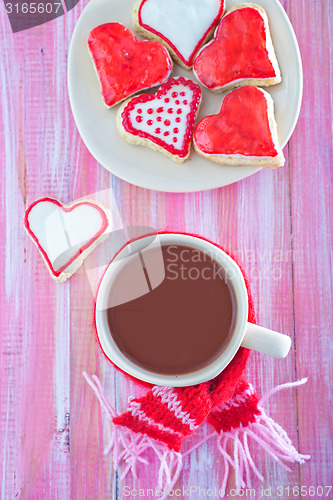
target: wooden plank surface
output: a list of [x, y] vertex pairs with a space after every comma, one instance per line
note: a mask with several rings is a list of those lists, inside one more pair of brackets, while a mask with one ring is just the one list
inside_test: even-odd
[[[123, 481], [112, 469], [109, 456], [102, 456], [108, 435], [108, 422], [101, 413], [94, 395], [82, 377], [82, 370], [99, 376], [117, 410], [126, 409], [128, 397], [141, 391], [113, 369], [102, 354], [93, 334], [93, 297], [91, 287], [84, 273], [80, 272], [60, 286], [52, 282], [35, 248], [24, 233], [22, 222], [25, 208], [35, 199], [44, 195], [54, 196], [65, 202], [111, 187], [124, 225], [149, 225], [156, 228], [186, 231], [201, 234], [221, 244], [238, 255], [250, 278], [258, 319], [261, 324], [288, 333], [293, 339], [292, 352], [285, 361], [277, 361], [255, 353], [248, 367], [248, 377], [261, 395], [277, 384], [308, 376], [308, 383], [297, 390], [277, 393], [267, 404], [269, 414], [284, 427], [301, 452], [311, 454], [311, 460], [288, 474], [259, 449], [254, 453], [265, 477], [265, 489], [272, 485], [272, 498], [277, 498], [277, 486], [325, 486], [333, 483], [332, 412], [332, 42], [333, 3], [329, 0], [319, 2], [284, 0], [283, 4], [296, 31], [304, 65], [304, 96], [299, 123], [285, 151], [287, 161], [285, 167], [276, 171], [263, 171], [234, 185], [211, 191], [192, 194], [170, 194], [153, 192], [130, 185], [108, 174], [88, 153], [77, 132], [68, 101], [66, 75], [67, 52], [74, 25], [87, 1], [82, 1], [66, 15], [45, 25], [13, 35], [3, 7], [1, 11], [1, 103], [0, 144], [1, 166], [0, 254], [1, 258], [0, 413], [0, 480], [3, 499], [125, 499], [123, 487], [152, 488], [156, 485], [157, 462], [136, 481], [128, 477]], [[178, 485], [220, 489], [222, 475], [220, 458], [212, 440], [187, 457]], [[256, 498], [262, 498], [260, 484], [256, 483]]]

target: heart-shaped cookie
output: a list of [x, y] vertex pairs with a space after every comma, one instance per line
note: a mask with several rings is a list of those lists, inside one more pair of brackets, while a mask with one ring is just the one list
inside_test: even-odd
[[243, 4], [230, 9], [222, 19], [216, 31], [215, 38], [201, 49], [194, 62], [193, 67], [194, 72], [200, 82], [208, 88], [215, 91], [221, 91], [240, 86], [249, 85], [266, 86], [276, 84], [281, 81], [281, 76], [270, 34], [267, 15], [262, 7], [254, 4]]
[[41, 253], [52, 277], [57, 281], [64, 281], [74, 273], [93, 249], [100, 243], [109, 236], [111, 228], [111, 216], [108, 210], [99, 203], [92, 201], [84, 201], [65, 206], [56, 199], [46, 197], [36, 201], [26, 210], [24, 223], [26, 230]]
[[94, 63], [100, 83], [102, 96], [107, 107], [111, 107], [119, 102], [141, 90], [150, 88], [159, 85], [167, 80], [172, 70], [172, 61], [167, 51], [163, 45], [157, 42], [146, 41], [138, 41], [133, 33], [123, 25], [118, 23], [108, 23], [96, 27], [90, 32], [88, 40], [88, 47]]
[[194, 58], [201, 46], [208, 40], [221, 17], [224, 10], [225, 0], [140, 0], [134, 5], [133, 16], [133, 20], [136, 31], [145, 37], [153, 40], [157, 40], [163, 43], [171, 53], [174, 59], [186, 69], [191, 69]]
[[284, 165], [284, 156], [278, 142], [277, 129], [274, 114], [274, 106], [272, 98], [265, 90], [252, 86], [246, 86], [232, 91], [224, 98], [219, 114], [205, 117], [198, 124], [194, 132], [193, 140], [196, 151], [201, 155], [220, 164], [235, 165], [247, 165], [265, 167], [275, 167]]
[[197, 114], [201, 100], [201, 91], [199, 86], [192, 81], [181, 77], [170, 79], [157, 91], [156, 95], [148, 94], [137, 96], [125, 102], [118, 111], [117, 120], [117, 126], [122, 137], [134, 144], [143, 145], [162, 152], [178, 162], [183, 162], [189, 157], [191, 140]]

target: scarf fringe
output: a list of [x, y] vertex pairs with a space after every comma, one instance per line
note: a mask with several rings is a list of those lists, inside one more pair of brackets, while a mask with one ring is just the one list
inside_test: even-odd
[[[303, 463], [311, 456], [301, 454], [297, 451], [284, 429], [266, 414], [263, 408], [260, 408], [261, 414], [256, 417], [256, 421], [245, 427], [242, 426], [229, 432], [222, 432], [218, 435], [217, 442], [217, 446], [224, 460], [224, 473], [221, 487], [222, 497], [225, 496], [226, 487], [231, 467], [234, 469], [235, 486], [236, 494], [239, 494], [241, 489], [248, 488], [252, 488], [251, 472], [263, 483], [264, 478], [258, 469], [251, 454], [249, 446], [251, 440], [256, 442], [267, 453], [283, 468], [288, 471], [292, 471], [285, 463]], [[230, 443], [232, 451], [228, 452], [228, 446], [230, 450]]]
[[[285, 430], [270, 417], [266, 413], [262, 405], [271, 396], [282, 389], [300, 386], [307, 382], [307, 377], [295, 382], [283, 384], [278, 386], [262, 397], [258, 404], [261, 413], [256, 416], [255, 422], [233, 429], [228, 432], [221, 431], [216, 440], [217, 447], [223, 458], [224, 473], [220, 490], [221, 496], [225, 496], [230, 470], [234, 469], [235, 490], [238, 495], [242, 488], [252, 488], [251, 474], [253, 474], [263, 483], [264, 478], [258, 469], [250, 452], [249, 441], [254, 441], [282, 467], [288, 471], [292, 471], [285, 463], [304, 463], [311, 456], [300, 454], [295, 448]], [[118, 415], [106, 398], [99, 380], [94, 374], [91, 380], [86, 372], [82, 372], [85, 379], [95, 393], [103, 409], [109, 418], [111, 426], [111, 433], [109, 442], [104, 451], [105, 456], [112, 452], [113, 467], [116, 471], [122, 462], [126, 464], [121, 476], [122, 481], [130, 471], [134, 478], [138, 478], [138, 464], [149, 465], [149, 461], [146, 456], [153, 450], [160, 464], [157, 488], [161, 494], [158, 498], [164, 500], [168, 497], [168, 492], [172, 490], [178, 479], [182, 470], [183, 457], [188, 455], [202, 444], [215, 436], [216, 432], [211, 433], [204, 439], [182, 454], [169, 449], [166, 445], [140, 433], [136, 433], [125, 427], [114, 425], [113, 418]]]
[[140, 433], [135, 433], [129, 429], [117, 426], [114, 430], [110, 441], [107, 447], [104, 451], [104, 455], [112, 452], [112, 458], [114, 470], [118, 469], [119, 465], [123, 462], [125, 466], [121, 474], [121, 480], [124, 480], [130, 471], [135, 479], [139, 478], [138, 471], [138, 465], [143, 464], [148, 466], [150, 462], [148, 461], [149, 451], [153, 451], [155, 453], [160, 465], [158, 473], [158, 479], [157, 490], [161, 492], [159, 498], [163, 499], [168, 497], [168, 491], [172, 490], [180, 475], [182, 468], [182, 454], [171, 450], [164, 445]]
[[158, 475], [158, 479], [157, 490], [162, 494], [157, 498], [164, 500], [168, 497], [168, 492], [172, 490], [178, 479], [182, 470], [182, 454], [169, 449], [165, 444], [156, 441], [141, 433], [135, 433], [131, 430], [125, 427], [113, 425], [113, 418], [117, 416], [117, 413], [107, 400], [104, 393], [100, 382], [96, 375], [93, 375], [91, 380], [86, 372], [82, 372], [85, 379], [95, 393], [103, 409], [109, 418], [111, 426], [111, 433], [109, 442], [104, 450], [104, 456], [112, 452], [112, 458], [114, 470], [117, 470], [119, 466], [122, 462], [127, 463], [120, 477], [122, 481], [130, 471], [134, 478], [138, 479], [138, 473], [137, 469], [139, 464], [149, 465], [149, 461], [141, 455], [148, 454], [149, 450], [153, 451], [156, 455], [160, 464]]

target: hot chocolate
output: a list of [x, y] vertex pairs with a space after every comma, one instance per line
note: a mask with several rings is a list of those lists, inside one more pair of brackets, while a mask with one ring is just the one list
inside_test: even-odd
[[[107, 309], [107, 314], [109, 329], [115, 342], [124, 355], [138, 366], [159, 374], [179, 375], [192, 372], [204, 367], [216, 359], [227, 346], [233, 331], [235, 320], [235, 301], [232, 285], [213, 257], [197, 249], [180, 245], [162, 245], [161, 248], [153, 248], [150, 252], [162, 252], [164, 263], [164, 278], [157, 287], [151, 284], [155, 281], [144, 268], [149, 292], [135, 299]], [[116, 277], [112, 287], [112, 294], [124, 294], [124, 289], [135, 286], [130, 261]]]

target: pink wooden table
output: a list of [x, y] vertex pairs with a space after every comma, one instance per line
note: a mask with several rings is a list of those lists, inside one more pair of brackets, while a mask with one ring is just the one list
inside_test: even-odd
[[[112, 186], [124, 225], [148, 225], [203, 234], [238, 254], [250, 277], [258, 318], [262, 325], [288, 333], [294, 342], [287, 360], [278, 361], [259, 354], [254, 354], [248, 368], [248, 377], [261, 395], [278, 384], [308, 376], [310, 381], [303, 387], [279, 393], [268, 402], [268, 413], [284, 427], [301, 452], [311, 454], [311, 460], [300, 467], [294, 465], [292, 473], [285, 472], [259, 449], [256, 456], [265, 479], [264, 488], [282, 486], [325, 486], [333, 483], [333, 460], [331, 407], [332, 371], [332, 94], [332, 39], [333, 5], [331, 1], [282, 0], [296, 32], [304, 63], [304, 98], [298, 125], [285, 151], [286, 166], [275, 171], [263, 170], [248, 179], [224, 188], [193, 194], [169, 194], [150, 191], [130, 185], [109, 174], [91, 156], [80, 139], [73, 120], [67, 95], [66, 64], [70, 38], [76, 21], [87, 2], [83, 0], [71, 11], [53, 22], [13, 35], [3, 6], [1, 10], [1, 210], [1, 255], [0, 474], [3, 499], [91, 499], [124, 498], [123, 486], [146, 488], [155, 486], [156, 464], [135, 482], [128, 477], [123, 483], [111, 467], [110, 456], [102, 456], [107, 437], [107, 423], [91, 390], [82, 377], [82, 370], [98, 375], [117, 409], [125, 409], [128, 396], [137, 390], [112, 368], [102, 354], [93, 334], [92, 298], [87, 280], [80, 273], [61, 286], [53, 282], [35, 248], [24, 232], [22, 223], [25, 207], [42, 195], [54, 196], [66, 202]], [[212, 442], [208, 442], [186, 459], [179, 485], [219, 488], [221, 481], [220, 457]], [[261, 498], [260, 484], [256, 483], [256, 498]]]

